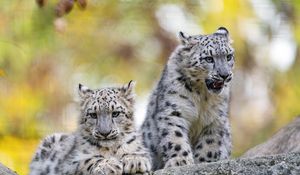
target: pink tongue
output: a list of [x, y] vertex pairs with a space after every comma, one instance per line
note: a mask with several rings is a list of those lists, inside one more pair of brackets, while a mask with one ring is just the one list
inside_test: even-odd
[[220, 82], [214, 82], [213, 85], [215, 88], [219, 88], [223, 86], [223, 82], [219, 81]]

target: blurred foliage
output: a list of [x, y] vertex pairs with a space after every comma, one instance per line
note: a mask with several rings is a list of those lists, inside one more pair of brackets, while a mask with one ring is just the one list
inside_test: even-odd
[[28, 174], [28, 166], [30, 163], [32, 155], [34, 152], [39, 141], [35, 139], [24, 139], [13, 136], [5, 136], [1, 138], [0, 143], [0, 155], [1, 163], [9, 167], [13, 167], [18, 173], [19, 174]]
[[[238, 156], [248, 148], [261, 142], [300, 113], [300, 68], [300, 56], [299, 52], [300, 36], [300, 2], [296, 0], [283, 1], [275, 0], [217, 0], [181, 1], [177, 0], [167, 1], [116, 0], [112, 1], [92, 0], [17, 0], [0, 2], [0, 161], [21, 174], [28, 174], [28, 166], [39, 139], [52, 132], [73, 130], [76, 123], [77, 114], [73, 99], [79, 82], [95, 88], [107, 84], [123, 83], [132, 79], [137, 81], [137, 95], [145, 100], [145, 95], [149, 94], [159, 75], [168, 57], [177, 44], [176, 34], [180, 30], [193, 34], [214, 32], [220, 25], [228, 28], [233, 39], [236, 52], [236, 79], [233, 87], [231, 116], [233, 129], [234, 149], [234, 156]], [[292, 43], [296, 49], [291, 66], [284, 70], [279, 70], [271, 64], [269, 53], [272, 49], [272, 42], [277, 38], [286, 37], [292, 35]], [[258, 11], [259, 7], [268, 12], [274, 10], [274, 17], [268, 13], [260, 15]], [[279, 34], [282, 26], [289, 26], [287, 34]]]

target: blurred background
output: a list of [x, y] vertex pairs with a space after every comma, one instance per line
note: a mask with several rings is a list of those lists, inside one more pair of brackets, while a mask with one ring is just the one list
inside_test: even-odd
[[92, 0], [3, 0], [0, 3], [0, 162], [22, 174], [27, 174], [29, 162], [41, 138], [53, 132], [70, 132], [75, 130], [78, 113], [76, 99], [78, 83], [82, 83], [92, 88], [125, 83], [132, 79], [137, 81], [136, 123], [139, 127], [144, 118], [148, 97], [160, 74], [170, 54], [178, 43], [177, 35], [180, 30], [190, 34], [201, 34], [212, 33], [220, 26], [225, 26], [230, 32], [236, 54], [235, 78], [232, 87], [231, 109], [230, 111], [234, 145], [232, 157], [237, 157], [251, 147], [262, 142], [300, 113], [300, 0], [198, 0], [182, 1], [122, 0], [116, 1]]

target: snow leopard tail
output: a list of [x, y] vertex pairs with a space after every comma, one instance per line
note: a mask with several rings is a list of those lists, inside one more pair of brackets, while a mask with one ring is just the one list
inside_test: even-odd
[[[30, 165], [30, 175], [49, 174], [55, 174], [55, 169], [54, 167], [59, 167], [58, 165], [63, 161], [66, 156], [73, 148], [75, 144], [75, 138], [74, 136], [61, 133], [55, 133], [55, 134], [47, 136], [40, 144], [34, 156]], [[60, 171], [57, 168], [56, 169], [56, 171]]]

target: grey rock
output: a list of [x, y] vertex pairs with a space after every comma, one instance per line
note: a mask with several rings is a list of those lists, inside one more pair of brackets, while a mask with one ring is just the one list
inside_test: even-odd
[[298, 116], [291, 122], [287, 125], [282, 128], [270, 138], [266, 141], [252, 148], [242, 155], [242, 157], [253, 157], [278, 154], [286, 153], [291, 152], [300, 152], [300, 116]]
[[289, 153], [259, 157], [251, 158], [242, 158], [227, 160], [223, 160], [218, 162], [210, 163], [205, 163], [194, 165], [170, 168], [156, 171], [153, 175], [300, 175], [300, 152], [295, 153]]
[[0, 162], [0, 175], [17, 175], [17, 174], [2, 164]]

